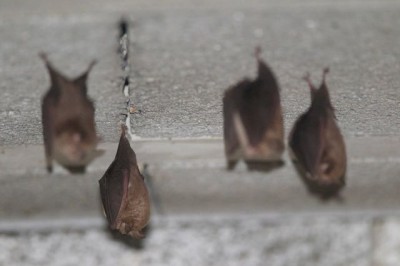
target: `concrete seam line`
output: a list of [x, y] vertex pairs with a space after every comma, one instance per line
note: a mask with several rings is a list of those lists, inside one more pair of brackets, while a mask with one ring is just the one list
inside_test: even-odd
[[[127, 98], [126, 105], [126, 113], [125, 124], [128, 130], [128, 134], [132, 142], [141, 138], [132, 132], [131, 122], [131, 113], [140, 112], [141, 114], [141, 110], [132, 110], [132, 108], [135, 109], [131, 104], [130, 93], [131, 93], [130, 82], [130, 75], [129, 48], [130, 44], [129, 33], [129, 22], [126, 18], [122, 18], [119, 24], [120, 35], [119, 36], [119, 49], [120, 57], [122, 61], [121, 66], [123, 73], [124, 84], [123, 85], [123, 95]], [[163, 214], [161, 206], [161, 201], [159, 196], [154, 185], [153, 180], [147, 169], [149, 164], [145, 164], [140, 166], [142, 174], [145, 178], [145, 181], [150, 193], [154, 207], [159, 214]]]
[[128, 130], [128, 134], [131, 140], [136, 140], [141, 138], [132, 132], [131, 124], [130, 123], [131, 113], [134, 113], [136, 111], [132, 111], [132, 108], [135, 109], [131, 104], [131, 100], [130, 95], [131, 91], [130, 84], [130, 74], [129, 51], [130, 42], [129, 35], [129, 22], [124, 18], [122, 18], [119, 24], [120, 35], [119, 36], [119, 49], [118, 49], [120, 57], [122, 61], [121, 63], [121, 67], [123, 74], [123, 83], [122, 92], [126, 99], [127, 97], [126, 106], [126, 111], [123, 115], [125, 116], [125, 124]]

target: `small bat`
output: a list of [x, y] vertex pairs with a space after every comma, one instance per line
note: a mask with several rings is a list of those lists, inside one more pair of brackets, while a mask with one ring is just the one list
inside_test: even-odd
[[72, 80], [65, 77], [56, 71], [49, 61], [45, 53], [39, 53], [40, 56], [44, 62], [48, 70], [50, 76], [51, 84], [50, 88], [42, 99], [42, 123], [45, 149], [46, 165], [48, 171], [51, 172], [53, 159], [72, 172], [84, 172], [86, 165], [103, 153], [95, 148], [100, 139], [96, 134], [94, 118], [94, 107], [92, 101], [88, 98], [86, 82], [90, 71], [96, 62], [92, 62], [84, 73], [78, 77]]
[[318, 90], [313, 84], [308, 73], [304, 78], [310, 87], [312, 101], [308, 110], [297, 119], [289, 137], [289, 143], [292, 158], [296, 163], [297, 169], [311, 192], [317, 194], [323, 199], [327, 199], [337, 195], [340, 190], [344, 187], [347, 160], [344, 139], [336, 122], [335, 111], [331, 103], [327, 86], [325, 80], [329, 69], [325, 68], [323, 72], [323, 80]]
[[258, 64], [258, 76], [254, 81], [246, 78], [226, 90], [223, 100], [224, 134], [225, 152], [229, 169], [233, 169], [239, 159], [244, 159], [247, 163], [256, 162], [266, 162], [270, 163], [281, 162], [281, 157], [284, 150], [284, 134], [282, 110], [280, 100], [279, 85], [272, 71], [260, 57], [261, 48], [256, 46], [255, 54]]
[[114, 160], [106, 171], [104, 175], [99, 181], [101, 198], [105, 212], [110, 228], [139, 239], [145, 237], [142, 231], [148, 223], [150, 216], [150, 207], [149, 196], [143, 177], [138, 169], [136, 157], [135, 153], [132, 149], [126, 136], [126, 126], [122, 124], [122, 131], [116, 155]]

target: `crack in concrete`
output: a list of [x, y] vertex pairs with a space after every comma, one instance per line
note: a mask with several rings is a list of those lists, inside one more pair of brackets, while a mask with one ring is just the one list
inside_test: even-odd
[[[128, 134], [132, 142], [142, 139], [136, 135], [132, 132], [131, 123], [131, 114], [136, 112], [141, 113], [141, 111], [136, 109], [131, 103], [130, 92], [130, 76], [129, 53], [129, 24], [126, 19], [122, 18], [119, 24], [120, 33], [119, 38], [119, 51], [120, 57], [122, 61], [121, 66], [123, 73], [123, 77], [124, 81], [122, 91], [124, 95], [127, 99], [126, 104], [125, 124], [128, 129]], [[145, 181], [149, 190], [151, 198], [157, 213], [162, 214], [164, 213], [161, 204], [159, 193], [158, 193], [154, 184], [153, 179], [148, 170], [148, 164], [144, 163], [141, 168], [142, 175], [145, 177]]]
[[127, 99], [126, 104], [126, 113], [122, 114], [126, 117], [124, 122], [128, 129], [128, 134], [131, 140], [139, 140], [140, 138], [139, 136], [135, 135], [132, 131], [130, 120], [131, 116], [131, 108], [132, 110], [130, 95], [130, 83], [129, 81], [130, 77], [129, 72], [130, 74], [129, 55], [129, 24], [127, 20], [123, 18], [119, 24], [120, 35], [119, 36], [119, 49], [118, 49], [121, 60], [121, 66], [123, 73], [123, 78], [124, 82], [123, 84], [122, 91], [124, 95]]

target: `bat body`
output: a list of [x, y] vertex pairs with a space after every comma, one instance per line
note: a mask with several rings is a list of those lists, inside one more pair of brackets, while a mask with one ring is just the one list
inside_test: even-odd
[[44, 96], [42, 100], [42, 120], [47, 170], [51, 173], [53, 159], [72, 172], [84, 170], [86, 165], [100, 154], [96, 149], [99, 139], [96, 134], [94, 115], [94, 107], [92, 101], [88, 98], [87, 93], [86, 81], [89, 73], [95, 62], [91, 63], [87, 71], [75, 79], [71, 80], [58, 73], [49, 62], [46, 55], [42, 53], [40, 55], [45, 63], [49, 73], [51, 82], [50, 88]]
[[137, 165], [136, 156], [130, 145], [128, 140], [125, 135], [126, 131], [125, 126], [122, 126], [122, 132], [117, 152], [114, 160], [107, 170], [104, 175], [99, 181], [101, 197], [106, 216], [111, 229], [120, 231], [123, 234], [127, 234], [139, 239], [144, 237], [142, 230], [148, 223], [150, 216], [150, 205], [148, 192], [143, 177], [140, 172]]
[[224, 132], [225, 153], [228, 161], [228, 168], [233, 168], [238, 160], [243, 159], [247, 162], [275, 162], [280, 161], [284, 149], [283, 136], [284, 138], [283, 120], [279, 89], [278, 83], [271, 70], [260, 58], [260, 49], [256, 47], [256, 56], [258, 63], [258, 76], [254, 81], [246, 78], [225, 91], [223, 102]]
[[329, 198], [335, 196], [345, 184], [345, 177], [347, 160], [344, 140], [336, 121], [334, 110], [330, 100], [328, 89], [326, 85], [325, 79], [328, 69], [326, 68], [323, 75], [323, 80], [318, 90], [314, 87], [308, 75], [305, 78], [310, 87], [312, 100], [311, 105], [307, 111], [298, 118], [289, 136], [289, 144], [291, 151], [292, 158], [298, 163], [298, 169], [303, 179], [311, 192], [317, 194], [323, 198]]

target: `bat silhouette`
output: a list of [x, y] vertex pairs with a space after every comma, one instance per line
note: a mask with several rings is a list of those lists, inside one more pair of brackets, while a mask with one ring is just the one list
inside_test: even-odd
[[289, 138], [289, 144], [292, 158], [296, 163], [297, 169], [308, 187], [309, 191], [320, 196], [321, 198], [326, 199], [336, 196], [345, 185], [346, 161], [346, 157], [345, 144], [339, 128], [336, 122], [335, 111], [331, 103], [326, 81], [326, 76], [330, 69], [325, 68], [323, 72], [323, 76], [321, 84], [318, 90], [313, 84], [308, 73], [304, 79], [308, 83], [311, 93], [311, 105], [308, 110], [297, 119], [291, 132]]
[[118, 149], [114, 160], [106, 171], [104, 175], [99, 181], [101, 198], [105, 212], [110, 228], [139, 239], [145, 237], [142, 231], [148, 223], [150, 216], [150, 205], [148, 192], [143, 177], [138, 169], [135, 152], [132, 149], [126, 136], [126, 126], [123, 125], [120, 139]]
[[102, 154], [102, 151], [96, 150], [99, 139], [96, 134], [94, 115], [94, 107], [92, 101], [88, 98], [86, 82], [90, 71], [96, 62], [92, 62], [84, 73], [75, 79], [68, 79], [56, 71], [49, 61], [45, 53], [38, 54], [44, 62], [48, 70], [50, 76], [51, 84], [50, 88], [42, 99], [42, 120], [46, 162], [47, 171], [51, 172], [53, 159], [72, 172], [83, 172], [86, 165], [90, 163], [94, 158]]
[[279, 85], [272, 71], [260, 57], [261, 49], [257, 46], [254, 53], [258, 63], [258, 75], [256, 79], [252, 80], [246, 78], [226, 90], [223, 100], [224, 134], [225, 152], [229, 169], [234, 168], [238, 160], [243, 159], [248, 163], [256, 162], [269, 163], [281, 162], [281, 157], [284, 150], [284, 145], [283, 141], [284, 133], [282, 111], [280, 99]]

